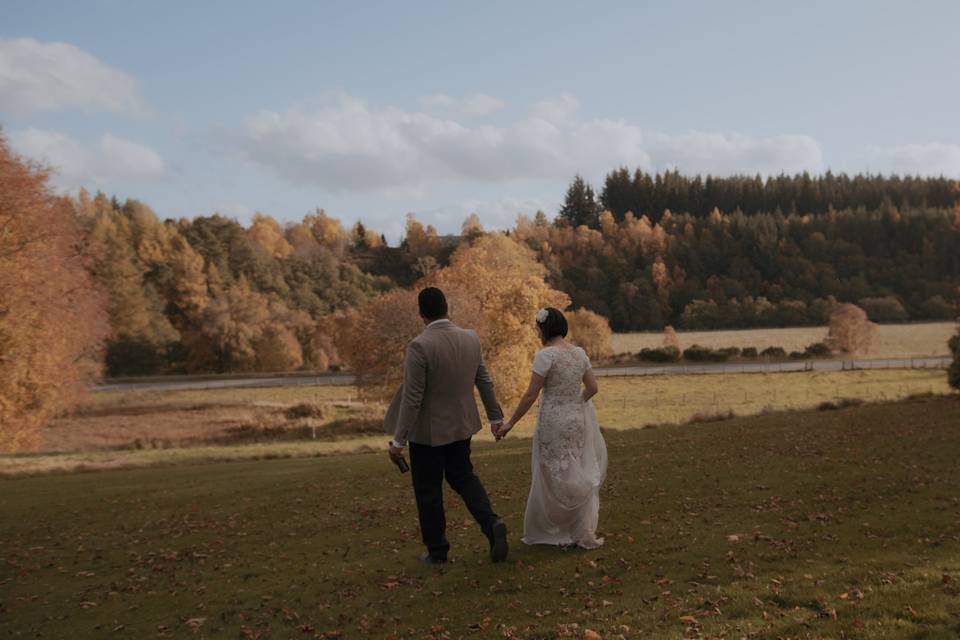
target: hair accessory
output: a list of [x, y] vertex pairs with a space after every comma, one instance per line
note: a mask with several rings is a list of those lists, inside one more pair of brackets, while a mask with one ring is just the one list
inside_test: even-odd
[[536, 317], [537, 322], [540, 324], [544, 323], [547, 319], [550, 313], [545, 309], [542, 308], [538, 310]]

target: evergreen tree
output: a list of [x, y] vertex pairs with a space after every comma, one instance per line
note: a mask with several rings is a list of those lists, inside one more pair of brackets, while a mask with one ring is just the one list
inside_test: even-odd
[[593, 189], [581, 176], [577, 175], [568, 189], [564, 203], [559, 212], [558, 221], [575, 228], [581, 226], [585, 226], [596, 229], [599, 225], [599, 216], [600, 210]]

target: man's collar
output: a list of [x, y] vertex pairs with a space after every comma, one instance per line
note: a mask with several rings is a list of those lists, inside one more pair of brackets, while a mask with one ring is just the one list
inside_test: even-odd
[[432, 321], [425, 327], [428, 328], [439, 326], [444, 323], [448, 324], [452, 324], [452, 321], [448, 318], [443, 318]]

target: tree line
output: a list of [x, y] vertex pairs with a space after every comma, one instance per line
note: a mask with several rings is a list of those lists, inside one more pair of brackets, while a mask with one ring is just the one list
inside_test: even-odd
[[[716, 207], [706, 216], [666, 211], [656, 223], [644, 215], [599, 212], [595, 226], [570, 224], [561, 212], [552, 222], [542, 211], [532, 220], [522, 216], [506, 235], [529, 249], [545, 269], [547, 284], [569, 295], [573, 308], [585, 308], [608, 319], [613, 330], [700, 329], [824, 325], [836, 303], [853, 302], [864, 308], [873, 321], [941, 320], [955, 317], [954, 286], [960, 274], [960, 243], [952, 208], [898, 207], [887, 197], [874, 209], [862, 207], [817, 213], [725, 213]], [[247, 226], [219, 215], [162, 221], [145, 203], [82, 193], [73, 202], [77, 218], [90, 239], [92, 275], [107, 293], [111, 335], [104, 360], [111, 375], [187, 372], [269, 371], [308, 368], [321, 370], [341, 364], [330, 323], [331, 314], [361, 307], [380, 294], [431, 276], [447, 266], [457, 248], [486, 234], [477, 215], [470, 215], [457, 236], [444, 236], [409, 214], [401, 244], [391, 248], [382, 236], [359, 222], [351, 230], [319, 209], [285, 226], [261, 213]], [[940, 188], [939, 179], [931, 179], [930, 192]]]
[[726, 177], [685, 175], [676, 170], [650, 174], [638, 168], [632, 172], [624, 166], [607, 173], [599, 195], [581, 176], [574, 177], [558, 217], [571, 226], [584, 225], [598, 229], [600, 213], [609, 210], [617, 221], [622, 221], [629, 211], [638, 217], [644, 214], [655, 225], [667, 210], [706, 218], [715, 208], [728, 213], [740, 212], [750, 215], [761, 213], [825, 214], [835, 210], [858, 209], [875, 210], [887, 203], [900, 209], [929, 208], [952, 208], [957, 196], [956, 181], [943, 177], [931, 177], [835, 174], [829, 171], [821, 175], [812, 176], [807, 172], [790, 176], [783, 174], [768, 177], [740, 175]]
[[629, 213], [619, 222], [611, 212], [600, 213], [597, 228], [549, 223], [544, 217], [520, 219], [512, 235], [535, 251], [548, 270], [548, 282], [571, 297], [573, 307], [585, 307], [608, 318], [616, 331], [659, 329], [666, 325], [691, 329], [824, 325], [834, 304], [849, 301], [865, 308], [873, 321], [948, 320], [956, 317], [955, 287], [960, 275], [960, 227], [951, 208], [899, 208], [888, 202], [874, 210], [848, 209], [821, 214], [723, 213], [716, 208], [706, 217], [667, 213], [656, 223]]

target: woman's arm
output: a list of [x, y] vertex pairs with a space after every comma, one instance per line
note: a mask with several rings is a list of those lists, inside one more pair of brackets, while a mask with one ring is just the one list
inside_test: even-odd
[[498, 439], [507, 433], [528, 411], [534, 403], [542, 390], [546, 378], [536, 373], [532, 373], [528, 387], [520, 399], [517, 407], [512, 416], [507, 422], [503, 424], [499, 432]]
[[588, 368], [585, 372], [582, 380], [584, 384], [584, 389], [582, 393], [582, 399], [585, 404], [589, 400], [598, 393], [599, 388], [597, 380], [592, 370]]

